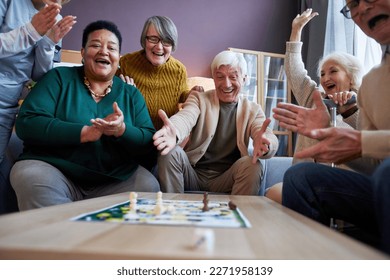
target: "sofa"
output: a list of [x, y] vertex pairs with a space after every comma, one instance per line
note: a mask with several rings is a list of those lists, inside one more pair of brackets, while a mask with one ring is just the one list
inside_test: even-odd
[[[13, 164], [23, 149], [22, 141], [13, 133], [10, 140], [4, 161], [0, 166], [0, 214], [8, 213], [18, 211], [16, 196], [9, 182], [9, 173]], [[284, 173], [292, 164], [292, 157], [273, 157], [273, 158], [261, 161], [263, 165], [263, 177], [259, 192], [259, 195], [264, 195], [266, 189], [277, 183], [282, 181]], [[188, 80], [189, 89], [196, 85], [201, 85], [204, 89], [206, 91], [214, 88], [214, 82], [212, 78], [198, 77], [190, 77]]]
[[9, 213], [18, 211], [17, 201], [15, 193], [10, 184], [9, 179], [9, 173], [11, 169], [13, 164], [17, 158], [20, 153], [21, 153], [23, 148], [22, 141], [17, 137], [15, 133], [13, 133], [9, 142], [8, 147], [6, 151], [5, 157], [0, 165], [0, 214]]
[[[3, 162], [0, 166], [0, 214], [8, 213], [18, 211], [16, 196], [9, 182], [9, 173], [14, 162], [22, 151], [23, 147], [22, 141], [13, 132], [6, 152], [6, 156]], [[277, 183], [282, 181], [284, 173], [292, 164], [292, 157], [274, 157], [266, 160], [261, 160], [264, 168], [263, 179], [260, 188], [259, 195], [264, 195], [266, 189]]]

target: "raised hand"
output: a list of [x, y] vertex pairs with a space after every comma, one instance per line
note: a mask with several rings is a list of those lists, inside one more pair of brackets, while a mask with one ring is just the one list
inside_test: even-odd
[[103, 119], [99, 118], [93, 119], [91, 119], [92, 126], [96, 128], [103, 134], [109, 136], [113, 136], [118, 137], [122, 136], [126, 128], [126, 126], [124, 122], [124, 118], [123, 113], [116, 102], [114, 102], [113, 105], [113, 113], [107, 116]]
[[313, 18], [319, 14], [316, 12], [313, 13], [311, 8], [306, 10], [302, 14], [298, 14], [294, 19], [292, 23], [292, 29], [290, 37], [290, 41], [301, 41], [301, 33], [304, 26]]
[[270, 142], [264, 135], [264, 132], [265, 134], [267, 128], [271, 121], [268, 117], [264, 122], [261, 128], [257, 133], [253, 140], [253, 156], [252, 163], [256, 164], [258, 157], [261, 157], [269, 152], [269, 148]]
[[76, 22], [76, 17], [72, 16], [66, 16], [55, 24], [46, 34], [53, 42], [57, 44], [72, 28], [73, 26]]
[[47, 5], [43, 8], [36, 14], [32, 17], [31, 23], [38, 33], [42, 36], [46, 34], [56, 23], [56, 18], [57, 16], [60, 12], [61, 6], [57, 4], [49, 4], [51, 5]]
[[169, 119], [165, 112], [161, 109], [158, 112], [159, 116], [163, 121], [164, 124], [162, 128], [155, 133], [153, 137], [154, 143], [154, 144], [160, 152], [161, 150], [161, 155], [165, 155], [169, 153], [176, 145], [176, 130], [172, 123]]
[[319, 140], [319, 143], [294, 154], [296, 158], [314, 158], [318, 162], [325, 162], [338, 164], [355, 159], [361, 156], [361, 135], [360, 131], [347, 128], [335, 128], [318, 129], [313, 130], [309, 133], [308, 137]]
[[306, 136], [310, 135], [311, 130], [320, 128], [324, 128], [329, 127], [330, 121], [330, 116], [327, 109], [326, 105], [323, 103], [322, 98], [320, 91], [316, 90], [313, 94], [314, 108], [308, 108], [288, 103], [281, 102], [277, 104], [277, 107], [273, 109], [273, 117], [278, 120], [281, 127]]

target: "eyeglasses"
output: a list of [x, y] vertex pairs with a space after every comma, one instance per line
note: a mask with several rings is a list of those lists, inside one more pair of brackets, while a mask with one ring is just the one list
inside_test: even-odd
[[[358, 11], [358, 7], [360, 3], [360, 0], [351, 0], [353, 1], [349, 1], [340, 11], [346, 18], [351, 19], [356, 16]], [[369, 3], [373, 3], [377, 1], [378, 0], [364, 0], [364, 2]]]
[[158, 44], [160, 41], [162, 45], [166, 47], [171, 47], [172, 45], [173, 44], [169, 41], [165, 41], [156, 36], [146, 36], [146, 40], [151, 43], [154, 44]]

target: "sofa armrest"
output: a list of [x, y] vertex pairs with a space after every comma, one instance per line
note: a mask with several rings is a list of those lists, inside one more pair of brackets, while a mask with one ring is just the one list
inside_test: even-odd
[[0, 165], [0, 214], [10, 213], [13, 212], [18, 211], [18, 207], [17, 202], [16, 195], [10, 183], [9, 178], [9, 174], [13, 165], [18, 157], [21, 153], [23, 149], [23, 142], [17, 137], [15, 133], [12, 133], [9, 143], [7, 147], [5, 156], [3, 160]]
[[283, 181], [283, 177], [285, 172], [292, 164], [292, 157], [280, 157], [276, 156], [269, 159], [262, 159], [261, 162], [263, 166], [263, 177], [260, 188], [259, 195], [263, 195], [267, 189], [275, 184]]

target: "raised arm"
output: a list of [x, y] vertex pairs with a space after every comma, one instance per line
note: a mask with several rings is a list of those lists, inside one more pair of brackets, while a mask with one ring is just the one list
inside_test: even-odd
[[312, 12], [312, 9], [307, 9], [307, 10], [302, 13], [303, 14], [298, 14], [294, 19], [292, 23], [292, 28], [290, 36], [290, 42], [300, 42], [301, 40], [301, 34], [304, 26], [313, 18], [319, 14], [316, 12]]
[[[0, 33], [0, 58], [11, 56], [35, 45], [35, 43], [42, 39], [42, 35], [43, 36], [53, 27], [56, 22], [56, 18], [60, 11], [60, 6], [57, 4], [48, 5], [35, 14], [30, 22], [25, 25], [5, 33]], [[0, 4], [0, 19], [3, 23], [6, 11], [6, 7], [2, 5], [4, 2], [3, 0]]]

